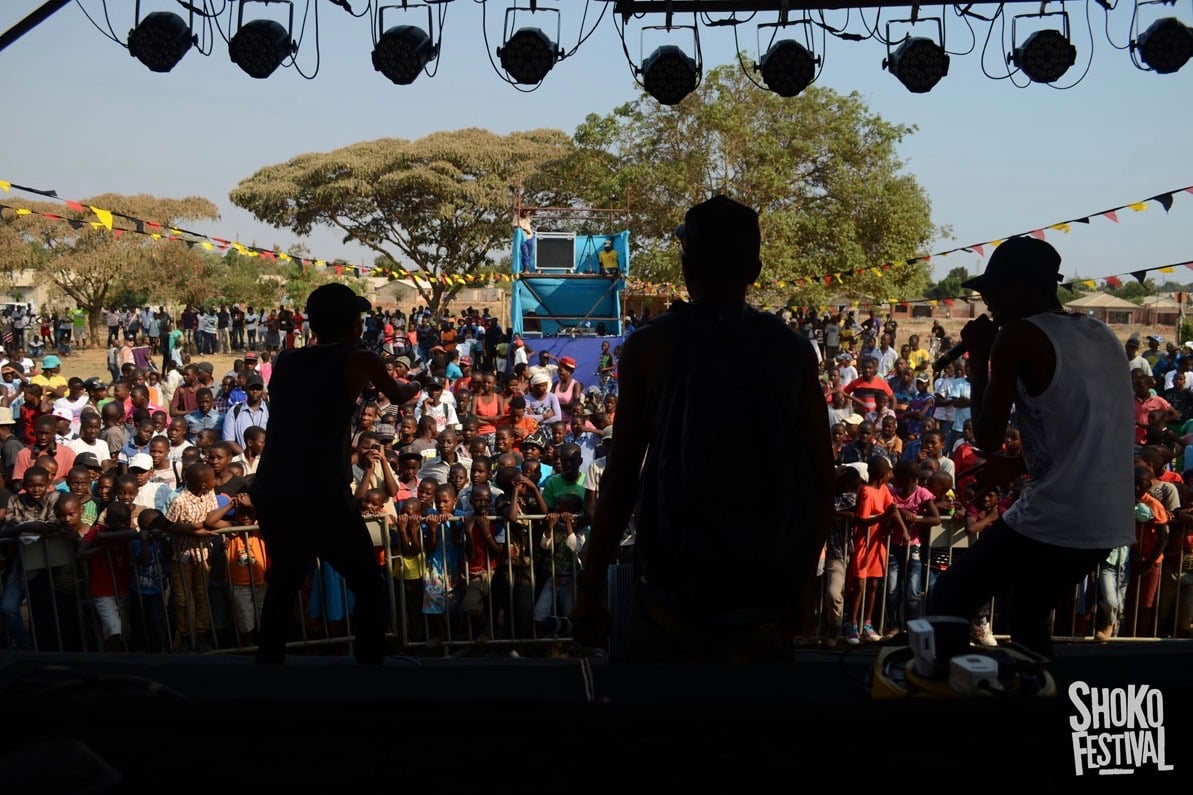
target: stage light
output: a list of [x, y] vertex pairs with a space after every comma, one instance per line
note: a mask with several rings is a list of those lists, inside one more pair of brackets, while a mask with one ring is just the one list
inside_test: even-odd
[[509, 37], [503, 47], [497, 48], [496, 53], [504, 70], [517, 84], [536, 85], [541, 82], [553, 67], [560, 54], [556, 45], [540, 28], [522, 28]]
[[160, 73], [170, 72], [189, 50], [196, 40], [188, 24], [177, 14], [159, 11], [148, 14], [130, 31], [127, 44], [129, 53], [152, 71]]
[[700, 77], [700, 70], [695, 60], [676, 45], [664, 45], [659, 47], [648, 57], [644, 60], [641, 68], [643, 84], [647, 92], [661, 104], [671, 106], [680, 102], [697, 87]]
[[1076, 61], [1077, 50], [1061, 31], [1053, 29], [1044, 29], [1032, 33], [1021, 46], [1015, 47], [1011, 59], [1031, 81], [1038, 83], [1053, 83], [1060, 79]]
[[912, 93], [927, 93], [948, 73], [950, 58], [941, 46], [931, 39], [920, 37], [906, 38], [883, 65]]
[[793, 40], [781, 40], [772, 45], [756, 67], [761, 74], [765, 83], [770, 90], [783, 97], [794, 97], [803, 91], [815, 79], [815, 70], [819, 60], [804, 46]]
[[1159, 74], [1169, 74], [1178, 71], [1193, 57], [1193, 30], [1178, 19], [1169, 17], [1155, 21], [1132, 45], [1139, 55], [1144, 64]]
[[418, 27], [407, 25], [391, 27], [380, 38], [372, 53], [373, 67], [394, 83], [400, 85], [409, 85], [420, 75], [423, 69], [434, 56], [434, 46], [427, 32]]
[[232, 61], [251, 77], [261, 79], [269, 77], [296, 49], [286, 27], [273, 20], [258, 19], [243, 24], [229, 42], [229, 54]]

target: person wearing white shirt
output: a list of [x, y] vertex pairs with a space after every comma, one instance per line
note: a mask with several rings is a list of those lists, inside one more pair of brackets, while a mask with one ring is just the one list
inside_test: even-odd
[[99, 438], [102, 425], [101, 419], [98, 414], [89, 413], [80, 420], [80, 428], [78, 437], [69, 441], [67, 445], [77, 456], [88, 452], [94, 454], [99, 463], [112, 459], [111, 451], [107, 442]]
[[245, 329], [247, 336], [247, 344], [249, 349], [255, 349], [257, 346], [257, 340], [260, 317], [259, 313], [249, 306], [245, 315]]

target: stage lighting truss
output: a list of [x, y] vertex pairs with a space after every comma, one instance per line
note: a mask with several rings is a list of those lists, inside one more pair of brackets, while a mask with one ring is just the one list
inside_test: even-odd
[[641, 67], [636, 70], [644, 89], [660, 104], [671, 106], [677, 104], [697, 88], [702, 80], [702, 60], [698, 28], [694, 25], [645, 26], [641, 31], [644, 38], [647, 31], [662, 30], [669, 34], [679, 30], [691, 30], [693, 38], [695, 58], [677, 45], [669, 44], [659, 46], [648, 56], [641, 61]]
[[433, 24], [430, 5], [410, 7], [425, 8], [427, 15], [426, 26], [398, 25], [386, 29], [384, 25], [384, 13], [386, 9], [399, 8], [405, 12], [406, 7], [384, 6], [378, 8], [378, 37], [372, 53], [372, 62], [375, 69], [395, 84], [408, 85], [414, 82], [428, 64], [438, 56], [439, 48], [433, 41], [430, 33], [433, 29]]
[[[757, 27], [760, 35], [768, 28], [777, 28], [770, 36], [772, 42], [766, 52], [754, 66], [754, 70], [760, 73], [767, 88], [782, 97], [793, 97], [798, 95], [812, 83], [821, 60], [806, 45], [791, 39], [774, 40], [780, 29], [788, 27], [787, 22], [761, 24]], [[805, 25], [805, 42], [809, 41], [806, 33], [809, 23], [806, 19], [795, 23]]]
[[141, 2], [137, 0], [135, 7], [134, 27], [129, 32], [127, 46], [129, 53], [153, 72], [164, 73], [170, 72], [198, 40], [193, 32], [194, 6], [190, 7], [189, 21], [184, 21], [182, 17], [173, 12], [155, 11], [141, 18]]
[[[894, 20], [887, 23], [887, 40], [888, 54], [882, 65], [887, 69], [912, 93], [928, 93], [948, 72], [951, 57], [945, 52], [943, 21], [939, 18]], [[903, 37], [898, 47], [891, 51], [891, 47], [896, 40], [891, 38], [890, 29], [892, 24], [907, 24], [914, 25], [926, 22], [935, 23], [937, 27], [937, 39], [907, 36]]]
[[[558, 9], [538, 8], [535, 3], [528, 7], [512, 7], [507, 9], [503, 29], [503, 44], [495, 50], [503, 70], [510, 80], [517, 84], [535, 86], [541, 83], [563, 55], [557, 44], [560, 36], [560, 15]], [[556, 23], [554, 40], [539, 27], [524, 27], [514, 30], [518, 11], [534, 14], [555, 13]]]
[[1145, 67], [1159, 74], [1169, 74], [1177, 72], [1193, 57], [1193, 29], [1180, 20], [1173, 17], [1167, 17], [1155, 21], [1131, 43], [1131, 48]]
[[[1019, 15], [1012, 19], [1012, 52], [1008, 54], [1008, 62], [1018, 67], [1033, 83], [1056, 83], [1076, 62], [1077, 51], [1070, 38], [1068, 13], [1062, 12]], [[1017, 23], [1021, 18], [1039, 19], [1049, 16], [1059, 16], [1062, 21], [1062, 29], [1048, 28], [1033, 31], [1024, 41], [1022, 45], [1018, 45]]]
[[274, 20], [258, 19], [244, 23], [244, 9], [251, 2], [266, 4], [280, 0], [241, 0], [236, 33], [229, 40], [229, 58], [248, 75], [257, 79], [267, 79], [286, 59], [297, 53], [297, 47], [292, 38], [294, 15], [293, 4], [287, 0], [282, 0], [289, 10], [287, 27]]

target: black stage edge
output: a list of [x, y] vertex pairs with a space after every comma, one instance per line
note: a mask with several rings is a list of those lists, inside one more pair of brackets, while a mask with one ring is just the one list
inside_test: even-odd
[[[741, 666], [651, 665], [599, 661], [491, 658], [431, 659], [390, 658], [382, 668], [359, 668], [345, 658], [295, 657], [283, 667], [258, 667], [245, 657], [205, 656], [0, 655], [0, 703], [4, 711], [2, 768], [12, 791], [44, 793], [238, 791], [277, 786], [299, 792], [343, 786], [434, 787], [441, 792], [483, 789], [562, 792], [613, 787], [709, 787], [724, 781], [739, 788], [823, 783], [872, 788], [940, 787], [944, 792], [986, 791], [993, 785], [1073, 784], [1087, 789], [1124, 788], [1143, 780], [1188, 782], [1193, 771], [1193, 641], [1061, 645], [1049, 669], [1059, 686], [1056, 698], [870, 699], [867, 679], [878, 651], [869, 645], [844, 652], [802, 650], [794, 663]], [[1163, 696], [1162, 735], [1169, 772], [1148, 764], [1120, 775], [1076, 774], [1069, 684], [1080, 681], [1098, 689], [1148, 685]]]

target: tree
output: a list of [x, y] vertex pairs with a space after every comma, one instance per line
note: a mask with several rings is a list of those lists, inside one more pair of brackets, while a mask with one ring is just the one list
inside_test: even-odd
[[[103, 339], [103, 308], [111, 306], [117, 295], [160, 295], [166, 286], [185, 283], [202, 270], [201, 249], [178, 241], [155, 239], [149, 234], [139, 234], [134, 231], [136, 222], [115, 217], [116, 230], [110, 231], [90, 211], [82, 212], [68, 209], [59, 203], [32, 202], [26, 205], [31, 214], [0, 218], [0, 252], [19, 254], [15, 257], [6, 256], [4, 261], [10, 269], [35, 268], [39, 278], [59, 296], [68, 299], [88, 313], [90, 339]], [[144, 195], [128, 196], [104, 193], [81, 203], [162, 225], [163, 229], [195, 220], [208, 220], [218, 218], [218, 210], [212, 202], [200, 197], [173, 199]]]
[[924, 297], [931, 299], [939, 299], [960, 297], [973, 293], [960, 285], [972, 276], [965, 267], [957, 267], [950, 270], [944, 279], [925, 290]]
[[819, 304], [833, 294], [882, 299], [917, 294], [927, 285], [927, 262], [871, 271], [884, 263], [904, 261], [920, 253], [935, 234], [927, 196], [896, 154], [896, 147], [914, 128], [889, 123], [870, 111], [857, 93], [844, 96], [815, 86], [790, 100], [753, 86], [737, 65], [717, 67], [707, 74], [698, 90], [673, 107], [663, 106], [644, 95], [604, 116], [590, 115], [575, 132], [576, 151], [569, 172], [587, 201], [604, 207], [612, 194], [626, 198], [634, 237], [633, 273], [652, 280], [677, 283], [680, 279], [678, 256], [672, 235], [686, 208], [720, 192], [760, 210], [763, 239], [763, 285], [808, 280], [795, 288], [807, 304]]
[[358, 143], [332, 152], [304, 155], [261, 169], [238, 185], [230, 199], [266, 223], [306, 236], [318, 224], [343, 230], [345, 242], [354, 241], [430, 280], [418, 286], [419, 295], [434, 313], [464, 285], [446, 277], [474, 274], [493, 264], [494, 252], [509, 248], [512, 237], [511, 186], [522, 185], [526, 204], [548, 204], [560, 196], [558, 166], [572, 151], [568, 135], [556, 130], [517, 132], [502, 136], [478, 128], [432, 134], [414, 141], [387, 139]]

